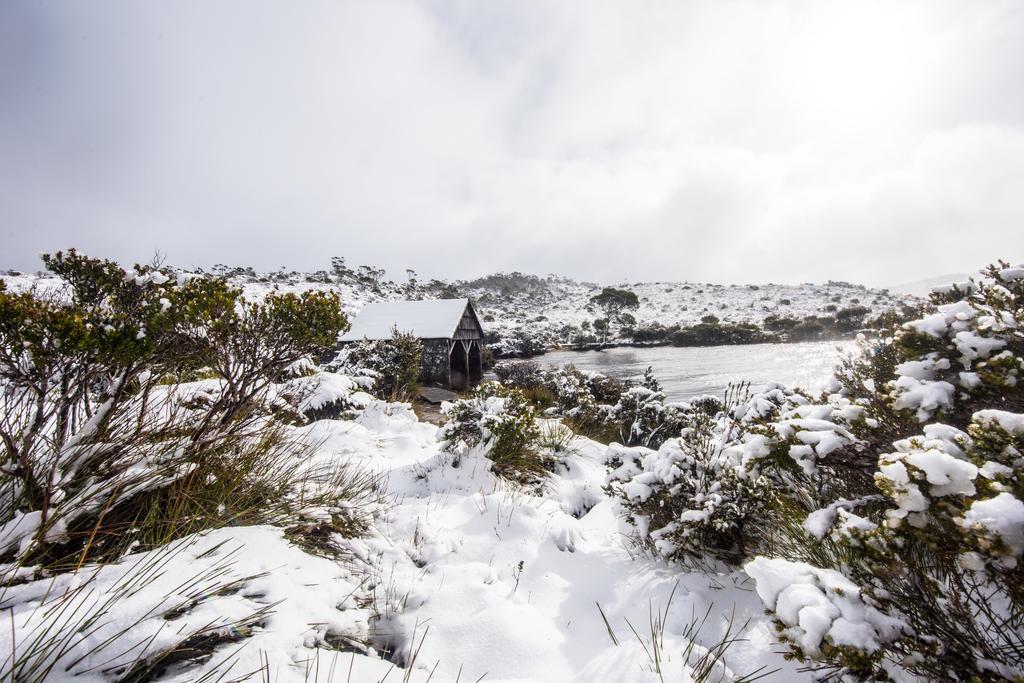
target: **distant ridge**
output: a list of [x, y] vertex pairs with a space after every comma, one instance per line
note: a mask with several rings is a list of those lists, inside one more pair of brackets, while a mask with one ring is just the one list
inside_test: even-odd
[[926, 279], [887, 287], [892, 293], [921, 297], [927, 297], [929, 293], [933, 288], [958, 282], [963, 282], [977, 275], [977, 273], [960, 273], [958, 274], [949, 274]]

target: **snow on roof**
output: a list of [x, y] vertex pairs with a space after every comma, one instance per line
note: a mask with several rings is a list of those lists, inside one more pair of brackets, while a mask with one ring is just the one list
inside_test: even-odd
[[402, 332], [410, 332], [421, 339], [452, 338], [469, 302], [467, 298], [455, 299], [387, 302], [367, 304], [356, 317], [349, 331], [339, 341], [347, 342], [365, 339], [375, 340], [391, 338], [393, 327]]

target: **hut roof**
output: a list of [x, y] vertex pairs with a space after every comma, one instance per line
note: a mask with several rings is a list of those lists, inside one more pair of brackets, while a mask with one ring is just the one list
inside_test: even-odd
[[396, 328], [401, 332], [412, 333], [418, 338], [429, 339], [452, 338], [469, 303], [468, 298], [454, 299], [388, 302], [367, 304], [354, 320], [350, 329], [339, 341], [346, 342], [358, 341], [363, 339], [378, 340], [392, 338], [392, 329]]

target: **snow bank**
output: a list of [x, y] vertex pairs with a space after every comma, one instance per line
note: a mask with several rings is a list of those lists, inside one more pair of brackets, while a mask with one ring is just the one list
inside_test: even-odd
[[[16, 642], [16, 653], [51, 667], [56, 676], [78, 681], [106, 681], [150, 660], [157, 661], [162, 652], [184, 642], [200, 643], [205, 636], [210, 642], [209, 658], [184, 672], [166, 672], [165, 680], [186, 681], [231, 670], [236, 675], [261, 670], [265, 661], [274, 662], [273, 678], [283, 682], [308, 680], [305, 663], [322, 655], [327, 662], [338, 642], [368, 640], [370, 611], [354, 603], [358, 584], [337, 562], [307, 554], [286, 541], [281, 530], [270, 527], [245, 527], [219, 530], [191, 537], [155, 551], [128, 556], [116, 564], [94, 567], [5, 589], [4, 604], [11, 617], [0, 622], [0, 635], [6, 643]], [[361, 655], [362, 669], [382, 674], [387, 668], [379, 658]], [[5, 661], [2, 676], [10, 678], [12, 661]], [[201, 644], [195, 654], [206, 657]], [[87, 618], [96, 622], [85, 628]]]

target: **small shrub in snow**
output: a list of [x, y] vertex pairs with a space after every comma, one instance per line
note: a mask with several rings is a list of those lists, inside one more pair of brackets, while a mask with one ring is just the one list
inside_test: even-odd
[[608, 477], [610, 491], [622, 497], [624, 506], [640, 529], [643, 542], [669, 559], [696, 558], [707, 554], [732, 563], [743, 559], [760, 533], [758, 527], [765, 522], [770, 498], [770, 480], [762, 474], [756, 462], [745, 456], [736, 423], [724, 414], [714, 417], [699, 413], [691, 416], [680, 437], [665, 441], [657, 451], [641, 448], [616, 450], [615, 468]]
[[527, 358], [545, 353], [548, 349], [548, 344], [542, 337], [524, 329], [517, 329], [493, 341], [488, 343], [487, 347], [495, 358]]
[[515, 361], [502, 361], [495, 366], [494, 371], [499, 380], [506, 385], [522, 389], [544, 384], [545, 380], [542, 366], [536, 362], [528, 360], [519, 360]]
[[533, 361], [504, 361], [494, 369], [504, 385], [519, 389], [538, 407], [546, 410], [546, 415], [561, 416], [577, 431], [595, 436], [613, 431], [606, 422], [605, 416], [608, 404], [614, 404], [622, 396], [623, 386], [619, 381], [597, 373], [583, 372], [571, 365], [564, 367], [543, 367]]
[[373, 378], [373, 391], [383, 399], [394, 401], [410, 399], [415, 393], [420, 374], [423, 348], [421, 341], [411, 333], [407, 333], [394, 329], [390, 340], [365, 340], [345, 346], [331, 365], [346, 374], [361, 374]]
[[559, 459], [576, 452], [575, 446], [576, 434], [568, 427], [558, 421], [548, 420], [541, 426], [537, 446], [547, 454]]
[[657, 452], [640, 449], [617, 454], [609, 480], [611, 489], [624, 498], [624, 505], [653, 549], [670, 558], [696, 557], [705, 554], [736, 564], [777, 541], [779, 525], [794, 526], [793, 522], [833, 490], [828, 486], [836, 472], [833, 452], [857, 442], [847, 428], [863, 414], [842, 396], [832, 396], [817, 404], [804, 395], [774, 387], [752, 396], [745, 384], [729, 388], [724, 401], [704, 396], [689, 404], [664, 405], [663, 397], [643, 387], [632, 387], [608, 418], [621, 421], [623, 442], [632, 445], [659, 444]]
[[608, 408], [604, 414], [604, 420], [617, 428], [621, 442], [627, 445], [641, 445], [651, 448], [657, 448], [667, 440], [679, 435], [689, 419], [689, 408], [681, 404], [666, 403], [664, 394], [641, 385], [632, 387], [624, 391], [615, 405]]
[[443, 404], [442, 411], [446, 420], [440, 435], [443, 450], [460, 456], [470, 449], [479, 448], [492, 461], [495, 473], [517, 480], [526, 481], [535, 479], [544, 472], [544, 462], [535, 447], [541, 435], [536, 419], [536, 411], [520, 390], [504, 387], [497, 383], [485, 383], [478, 386], [471, 398]]
[[314, 421], [324, 419], [354, 419], [373, 397], [363, 390], [372, 386], [372, 382], [367, 382], [365, 377], [355, 378], [345, 375], [327, 372], [314, 372], [308, 375], [291, 379], [280, 387], [278, 394], [281, 399], [294, 408], [304, 421]]

